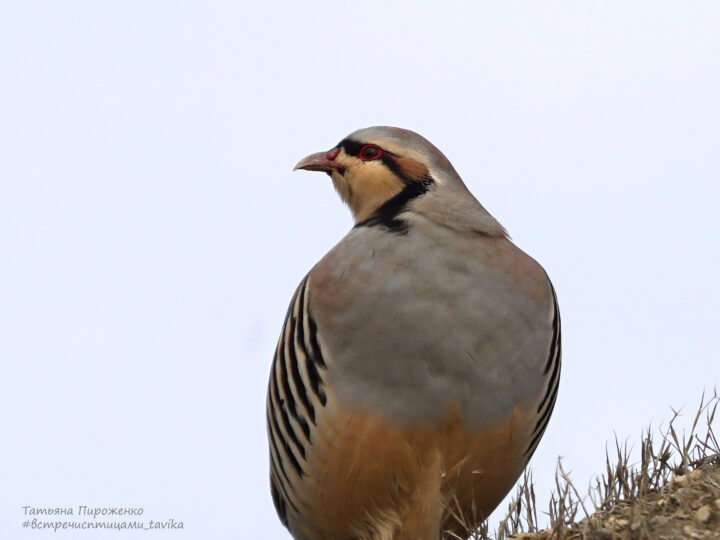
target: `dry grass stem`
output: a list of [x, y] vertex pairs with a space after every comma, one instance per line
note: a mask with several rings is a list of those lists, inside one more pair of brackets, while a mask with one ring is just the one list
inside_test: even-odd
[[[526, 471], [508, 508], [507, 514], [491, 534], [486, 522], [479, 530], [468, 531], [469, 538], [503, 540], [510, 538], [521, 540], [580, 539], [584, 540], [720, 538], [720, 446], [716, 432], [716, 415], [720, 399], [716, 390], [710, 398], [703, 395], [689, 432], [678, 432], [677, 425], [680, 413], [673, 410], [673, 417], [657, 438], [649, 428], [642, 433], [639, 451], [639, 463], [631, 464], [632, 448], [616, 439], [612, 454], [606, 450], [605, 471], [594, 480], [584, 496], [577, 490], [559, 458], [556, 471], [555, 484], [545, 515], [548, 523], [540, 524], [531, 472]], [[464, 516], [455, 514], [461, 524]], [[445, 540], [458, 538], [448, 535]]]

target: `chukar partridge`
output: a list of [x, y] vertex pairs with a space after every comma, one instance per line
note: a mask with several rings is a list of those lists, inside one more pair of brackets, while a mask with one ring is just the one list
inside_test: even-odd
[[504, 229], [471, 194], [447, 158], [427, 140], [412, 131], [390, 127], [373, 127], [354, 132], [329, 151], [310, 155], [297, 164], [296, 169], [326, 172], [354, 215], [355, 227], [304, 277], [290, 303], [271, 369], [267, 403], [271, 490], [279, 517], [296, 540], [437, 540], [450, 531], [462, 539], [492, 511], [512, 487], [539, 443], [555, 404], [560, 376], [560, 319], [554, 290], [543, 268], [510, 241]]

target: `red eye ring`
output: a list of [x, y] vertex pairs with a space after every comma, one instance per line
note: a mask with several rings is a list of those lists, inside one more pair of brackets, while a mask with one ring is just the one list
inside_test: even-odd
[[359, 158], [364, 161], [370, 161], [378, 159], [383, 156], [384, 152], [379, 146], [371, 144], [363, 145], [358, 153]]

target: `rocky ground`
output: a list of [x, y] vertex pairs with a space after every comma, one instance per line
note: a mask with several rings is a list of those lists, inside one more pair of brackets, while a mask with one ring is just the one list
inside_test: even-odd
[[675, 476], [659, 490], [648, 493], [636, 499], [618, 502], [604, 510], [597, 511], [589, 517], [573, 524], [564, 524], [556, 528], [539, 532], [519, 534], [509, 537], [518, 540], [579, 539], [606, 540], [635, 539], [683, 539], [720, 538], [720, 455], [716, 455], [704, 465], [686, 474]]

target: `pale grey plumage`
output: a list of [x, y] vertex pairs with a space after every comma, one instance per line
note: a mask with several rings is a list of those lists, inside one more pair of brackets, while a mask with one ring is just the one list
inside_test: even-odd
[[[554, 291], [543, 269], [509, 240], [500, 224], [475, 200], [445, 156], [419, 134], [397, 128], [375, 127], [354, 132], [325, 156], [318, 153], [301, 162], [298, 167], [327, 171], [359, 223], [313, 268], [296, 293], [276, 352], [268, 398], [268, 413], [273, 494], [281, 517], [296, 539], [437, 540], [441, 529], [461, 531], [446, 508], [453, 500], [488, 514], [512, 485], [536, 447], [549, 419], [557, 394], [560, 366], [560, 326]], [[363, 158], [367, 145], [380, 149], [371, 151]], [[372, 197], [384, 193], [380, 204]]]
[[[328, 350], [328, 361], [338, 368], [328, 372], [328, 381], [350, 406], [383, 410], [388, 417], [401, 422], [422, 421], [444, 415], [454, 399], [461, 401], [464, 418], [470, 427], [507, 417], [512, 408], [540, 391], [544, 381], [542, 372], [551, 344], [551, 327], [554, 309], [550, 287], [539, 266], [527, 262], [528, 272], [535, 272], [535, 285], [545, 297], [540, 303], [518, 292], [518, 276], [505, 272], [493, 255], [522, 260], [524, 256], [508, 240], [448, 229], [417, 215], [410, 217], [407, 235], [391, 235], [379, 228], [353, 229], [311, 272], [312, 283], [331, 288], [332, 295], [314, 294], [312, 307]], [[414, 392], [401, 392], [410, 375], [414, 378]]]

